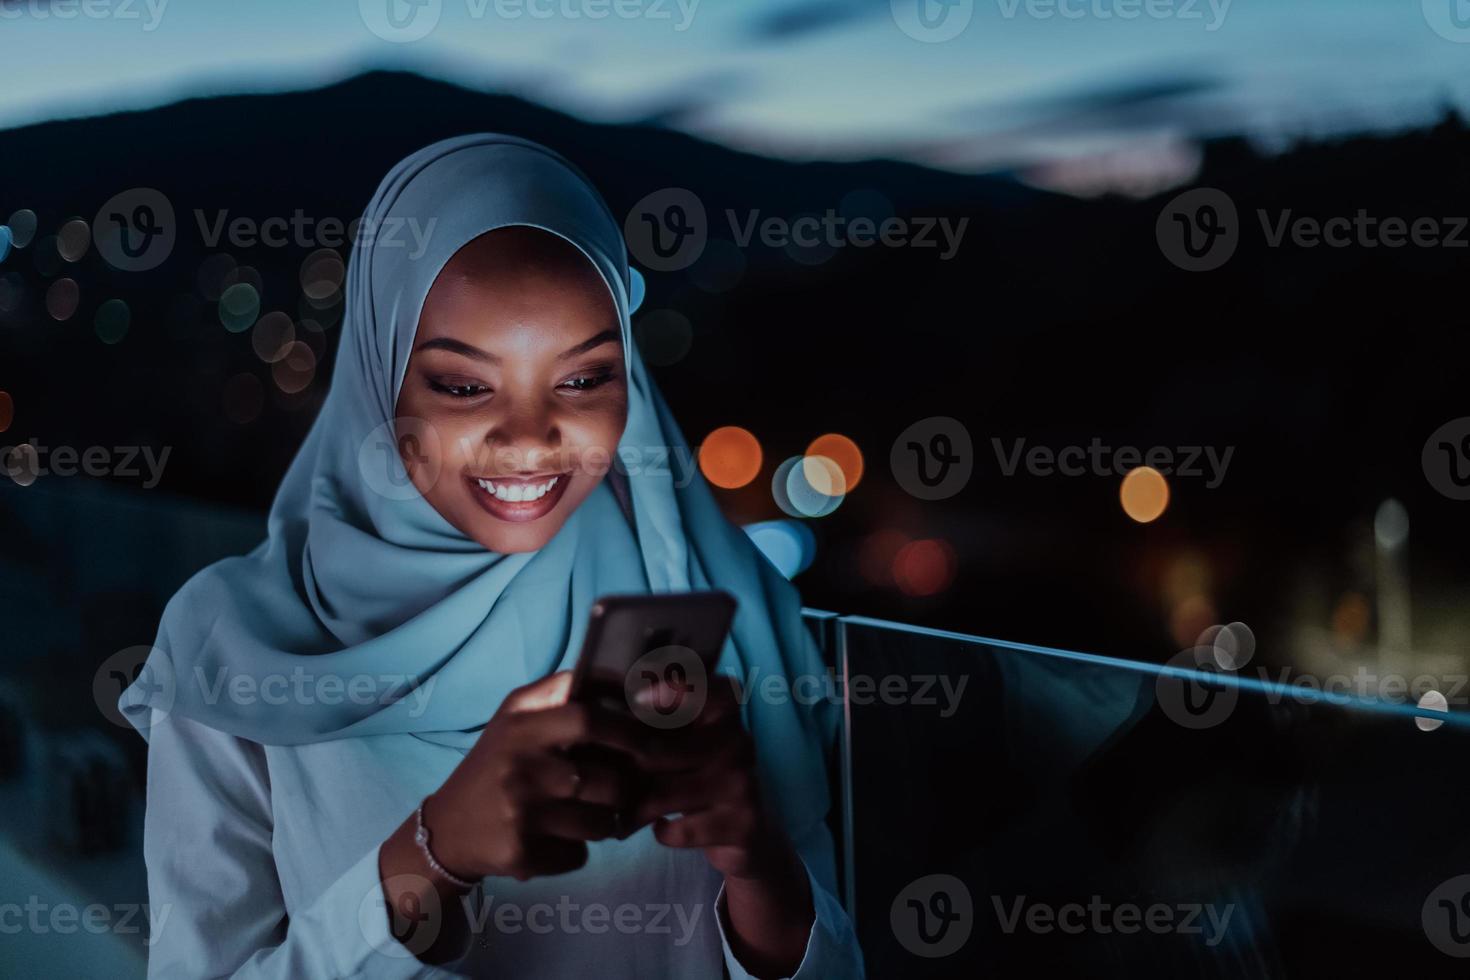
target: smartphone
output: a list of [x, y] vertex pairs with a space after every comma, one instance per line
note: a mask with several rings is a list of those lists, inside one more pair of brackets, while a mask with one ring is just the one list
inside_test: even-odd
[[632, 693], [641, 684], [694, 682], [688, 675], [703, 672], [707, 678], [717, 664], [737, 606], [735, 598], [727, 592], [716, 590], [673, 593], [610, 595], [599, 598], [592, 607], [586, 637], [572, 680], [571, 699], [596, 701], [624, 713], [632, 709]]

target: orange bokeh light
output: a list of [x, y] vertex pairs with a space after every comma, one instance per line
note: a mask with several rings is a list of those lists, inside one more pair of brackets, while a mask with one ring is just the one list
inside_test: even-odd
[[1368, 634], [1371, 624], [1372, 610], [1365, 595], [1355, 592], [1348, 592], [1341, 597], [1332, 613], [1331, 620], [1332, 631], [1339, 640], [1352, 644], [1361, 643]]
[[805, 453], [806, 457], [824, 457], [833, 461], [842, 472], [845, 482], [844, 492], [849, 493], [855, 488], [863, 475], [864, 461], [861, 451], [854, 441], [843, 435], [835, 433], [829, 433], [818, 437], [808, 446]]
[[1150, 523], [1163, 514], [1169, 503], [1170, 492], [1166, 478], [1157, 470], [1146, 465], [1131, 470], [1125, 477], [1120, 488], [1120, 498], [1123, 509], [1128, 516], [1139, 523]]
[[761, 468], [763, 456], [760, 444], [752, 433], [737, 426], [725, 426], [712, 431], [699, 448], [699, 463], [701, 471], [709, 482], [722, 489], [734, 489], [747, 485], [757, 477]]
[[8, 392], [0, 391], [0, 432], [7, 431], [13, 421], [14, 413], [14, 406], [12, 397]]

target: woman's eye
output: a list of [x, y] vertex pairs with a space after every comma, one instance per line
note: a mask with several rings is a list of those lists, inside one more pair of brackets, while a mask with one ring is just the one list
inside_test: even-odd
[[586, 391], [600, 386], [611, 380], [612, 376], [610, 372], [604, 373], [583, 375], [572, 378], [563, 383], [563, 386], [575, 391]]
[[489, 387], [478, 383], [447, 383], [431, 380], [429, 384], [432, 390], [454, 397], [461, 398], [475, 397], [490, 391]]

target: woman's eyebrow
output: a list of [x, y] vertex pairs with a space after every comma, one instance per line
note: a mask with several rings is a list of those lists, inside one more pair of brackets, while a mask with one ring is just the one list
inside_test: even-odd
[[425, 341], [418, 346], [417, 350], [438, 349], [444, 350], [459, 354], [473, 359], [498, 363], [500, 359], [498, 356], [466, 343], [450, 338], [435, 338]]
[[613, 329], [608, 329], [558, 355], [558, 361], [576, 357], [608, 342], [619, 342], [621, 338], [620, 331]]

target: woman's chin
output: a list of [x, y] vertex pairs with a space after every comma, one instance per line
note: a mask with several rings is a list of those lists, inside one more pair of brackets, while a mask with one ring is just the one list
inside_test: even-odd
[[565, 521], [557, 514], [553, 513], [532, 523], [509, 526], [483, 517], [478, 517], [473, 527], [468, 530], [469, 535], [487, 550], [498, 554], [511, 554], [537, 551], [552, 539]]

